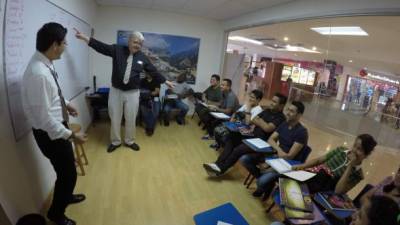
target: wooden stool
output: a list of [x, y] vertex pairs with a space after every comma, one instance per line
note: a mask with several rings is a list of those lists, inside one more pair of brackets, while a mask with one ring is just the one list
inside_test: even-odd
[[[74, 144], [75, 160], [77, 165], [80, 169], [81, 175], [83, 176], [85, 175], [85, 171], [83, 165], [88, 165], [88, 161], [82, 144], [78, 143], [74, 140], [73, 142]], [[70, 129], [75, 133], [77, 133], [81, 131], [81, 126], [78, 124], [70, 124]], [[82, 159], [83, 157], [83, 161]]]

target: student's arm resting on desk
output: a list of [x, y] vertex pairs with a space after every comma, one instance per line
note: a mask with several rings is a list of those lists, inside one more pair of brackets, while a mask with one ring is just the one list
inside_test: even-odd
[[278, 152], [278, 151], [282, 151], [283, 153], [283, 150], [282, 150], [277, 142], [279, 137], [279, 133], [277, 132], [273, 132], [275, 133], [272, 133], [268, 140], [268, 142], [274, 150]]
[[251, 122], [253, 124], [261, 128], [264, 132], [269, 133], [273, 132], [275, 130], [277, 126], [272, 122], [266, 122], [258, 116], [255, 116]]
[[304, 146], [305, 145], [297, 142], [295, 142], [290, 149], [288, 153], [285, 152], [280, 150], [277, 150], [277, 155], [278, 153], [279, 158], [289, 159], [294, 159], [303, 148]]
[[326, 158], [324, 154], [323, 156], [317, 157], [319, 158], [314, 158], [310, 160], [309, 160], [305, 163], [298, 165], [293, 166], [292, 169], [293, 170], [301, 170], [312, 167], [316, 165], [318, 165], [324, 163]]

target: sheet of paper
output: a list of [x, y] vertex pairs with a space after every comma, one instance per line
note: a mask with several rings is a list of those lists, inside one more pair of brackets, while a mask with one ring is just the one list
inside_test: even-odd
[[220, 221], [219, 222], [218, 220], [217, 225], [234, 225], [229, 223], [228, 223]]
[[266, 142], [263, 140], [259, 138], [254, 138], [252, 139], [246, 139], [249, 143], [257, 147], [258, 148], [267, 148], [271, 146]]
[[205, 103], [204, 102], [200, 102], [200, 104], [208, 108], [208, 105]]
[[291, 171], [291, 165], [283, 159], [280, 158], [276, 159], [266, 160], [266, 163], [271, 166], [274, 170], [281, 174], [287, 172]]
[[178, 95], [174, 94], [169, 94], [171, 95], [166, 95], [166, 98], [169, 99], [177, 99], [178, 97]]
[[231, 118], [227, 115], [223, 113], [213, 112], [209, 113], [215, 117], [215, 118], [222, 119], [229, 119]]
[[301, 170], [299, 171], [292, 171], [284, 173], [284, 175], [296, 180], [300, 181], [302, 182], [310, 179], [316, 175], [317, 174], [305, 171], [301, 171]]

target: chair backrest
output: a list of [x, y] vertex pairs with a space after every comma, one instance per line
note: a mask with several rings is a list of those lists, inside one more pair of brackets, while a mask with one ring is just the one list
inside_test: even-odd
[[302, 150], [298, 153], [294, 159], [295, 160], [300, 162], [303, 163], [306, 161], [312, 150], [310, 146], [306, 145], [307, 146], [304, 146]]

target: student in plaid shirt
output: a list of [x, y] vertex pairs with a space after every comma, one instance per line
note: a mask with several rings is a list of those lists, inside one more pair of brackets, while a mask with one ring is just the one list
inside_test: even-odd
[[344, 147], [338, 147], [325, 155], [311, 160], [303, 164], [299, 165], [293, 167], [293, 170], [305, 170], [318, 174], [306, 182], [312, 194], [313, 193], [324, 191], [334, 191], [340, 194], [346, 193], [362, 180], [364, 178], [361, 166], [363, 161], [374, 149], [377, 143], [371, 135], [367, 134], [361, 134], [356, 139], [350, 151]]

